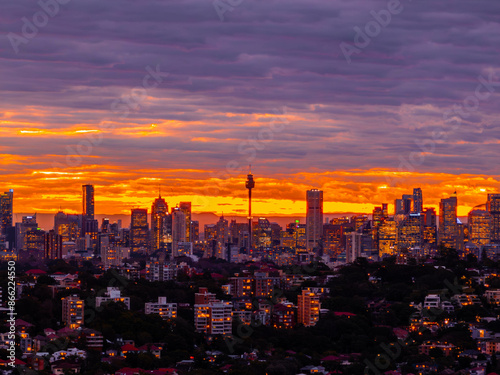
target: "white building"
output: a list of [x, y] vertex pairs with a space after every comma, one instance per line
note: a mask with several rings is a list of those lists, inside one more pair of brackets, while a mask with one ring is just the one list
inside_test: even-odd
[[125, 304], [128, 310], [130, 310], [130, 298], [128, 297], [122, 297], [119, 288], [113, 287], [108, 287], [106, 293], [105, 291], [105, 296], [101, 297], [102, 296], [96, 297], [96, 307], [100, 307], [103, 303], [112, 302], [121, 302]]
[[440, 296], [436, 294], [431, 294], [427, 296], [426, 297], [424, 301], [424, 309], [427, 309], [436, 308], [436, 309], [440, 308], [441, 302]]
[[177, 303], [167, 303], [167, 297], [158, 297], [158, 302], [153, 302], [145, 303], [145, 314], [158, 314], [164, 319], [177, 318]]

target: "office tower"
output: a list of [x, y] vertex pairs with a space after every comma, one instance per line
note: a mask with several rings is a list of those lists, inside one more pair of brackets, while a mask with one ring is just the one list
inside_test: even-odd
[[94, 200], [94, 186], [92, 185], [82, 185], [83, 195], [83, 206], [82, 215], [87, 218], [93, 220], [94, 218], [95, 213]]
[[251, 172], [247, 175], [246, 188], [248, 189], [249, 205], [248, 223], [249, 237], [249, 246], [248, 253], [250, 253], [252, 249], [252, 232], [253, 234], [252, 225], [251, 201], [252, 196], [251, 192], [254, 187], [255, 187], [255, 183], [253, 179], [253, 175]]
[[199, 221], [191, 221], [191, 225], [192, 241], [193, 242], [199, 241]]
[[488, 211], [479, 209], [474, 209], [469, 212], [468, 217], [469, 238], [469, 242], [473, 243], [475, 246], [480, 247], [490, 243], [492, 235], [492, 215]]
[[422, 192], [421, 188], [414, 188], [413, 191], [413, 213], [421, 213], [423, 210], [423, 201]]
[[233, 243], [239, 248], [248, 248], [248, 223], [237, 223], [236, 220], [231, 220], [229, 227], [229, 242]]
[[375, 207], [372, 214], [372, 218], [374, 227], [378, 227], [382, 221], [384, 221], [388, 216], [387, 204], [385, 203], [380, 207]]
[[436, 216], [437, 218], [436, 212], [434, 208], [425, 208], [423, 212], [423, 218], [424, 216], [423, 223], [424, 223], [423, 236], [424, 245], [427, 245], [434, 248], [437, 244], [437, 223]]
[[346, 263], [350, 263], [355, 262], [357, 258], [361, 257], [362, 249], [362, 233], [355, 231], [353, 231], [345, 234], [346, 238], [345, 250], [346, 258]]
[[323, 250], [325, 254], [331, 257], [336, 257], [340, 255], [344, 250], [343, 246], [344, 228], [342, 225], [335, 224], [323, 224]]
[[103, 218], [102, 221], [101, 225], [101, 229], [100, 232], [105, 234], [109, 234], [110, 232], [110, 220], [107, 218]]
[[21, 254], [21, 256], [28, 256], [33, 257], [40, 260], [45, 258], [45, 232], [37, 227], [35, 228], [28, 228], [25, 233], [25, 246], [26, 254]]
[[80, 327], [84, 324], [84, 301], [77, 296], [73, 295], [62, 299], [62, 319], [68, 328], [72, 329], [76, 329]]
[[152, 242], [152, 251], [155, 251], [166, 248], [165, 223], [165, 219], [168, 215], [168, 205], [164, 199], [159, 194], [159, 197], [155, 199], [152, 206], [151, 215]]
[[388, 219], [381, 223], [378, 229], [378, 242], [379, 254], [381, 257], [385, 255], [391, 255], [395, 254], [397, 246], [397, 222], [392, 219]]
[[94, 185], [82, 185], [82, 189], [83, 193], [82, 198], [82, 237], [86, 238], [86, 242], [88, 243], [88, 247], [94, 247], [97, 240], [99, 225], [98, 221], [94, 219], [95, 212], [94, 199]]
[[323, 217], [323, 191], [315, 189], [311, 190], [308, 190], [306, 194], [307, 207], [306, 218], [306, 228], [307, 246], [307, 250], [311, 250], [315, 248], [318, 244], [321, 238], [322, 233]]
[[424, 217], [419, 213], [411, 213], [398, 223], [397, 246], [398, 251], [421, 248], [423, 244], [423, 227], [424, 229], [423, 221]]
[[321, 304], [320, 305], [319, 295], [318, 295], [307, 290], [302, 290], [302, 294], [298, 295], [298, 306], [297, 323], [302, 324], [306, 327], [315, 326], [319, 319]]
[[179, 243], [187, 242], [186, 239], [186, 220], [184, 212], [178, 207], [175, 207], [172, 211], [172, 256], [175, 257], [179, 256], [178, 250], [179, 248]]
[[[263, 248], [267, 249], [271, 248], [272, 244], [273, 227], [267, 218], [259, 218], [258, 220], [253, 222], [253, 238], [252, 242], [254, 243], [254, 247], [262, 249]], [[279, 241], [279, 234], [278, 239]]]
[[354, 230], [356, 231], [360, 229], [367, 221], [368, 223], [368, 216], [364, 215], [356, 215], [351, 217], [351, 223], [355, 224], [354, 225]]
[[28, 250], [27, 241], [27, 233], [29, 229], [37, 229], [38, 225], [36, 219], [36, 214], [32, 216], [27, 216], [23, 217], [21, 223], [16, 223], [15, 230], [15, 234], [16, 244], [15, 246], [18, 251], [24, 251]]
[[136, 252], [140, 250], [143, 252], [147, 252], [148, 248], [149, 229], [147, 209], [132, 209], [131, 214], [130, 241], [130, 247], [132, 252]]
[[456, 193], [449, 198], [442, 199], [440, 203], [439, 226], [439, 244], [452, 248], [458, 249], [458, 239], [459, 235], [457, 219], [457, 198]]
[[225, 219], [224, 216], [221, 216], [216, 224], [216, 253], [213, 255], [217, 258], [222, 259], [227, 259], [226, 249], [226, 245], [229, 240], [229, 229], [228, 220]]
[[388, 209], [388, 204], [386, 203], [382, 203], [382, 212], [384, 217], [387, 218], [389, 216]]
[[186, 241], [184, 242], [193, 242], [192, 236], [191, 223], [192, 212], [191, 211], [191, 202], [180, 202], [179, 205], [180, 210], [184, 213], [185, 217], [186, 225]]
[[7, 192], [0, 194], [0, 242], [6, 242], [10, 236], [12, 230], [13, 222], [13, 191], [12, 189]]
[[54, 229], [56, 233], [62, 237], [62, 242], [72, 242], [76, 241], [79, 236], [80, 232], [79, 228], [81, 224], [79, 224], [80, 220], [79, 215], [68, 215], [61, 211], [55, 215], [54, 220]]
[[490, 213], [492, 222], [491, 223], [491, 241], [495, 243], [500, 243], [500, 194], [488, 194], [487, 207], [488, 212]]
[[58, 234], [55, 230], [51, 230], [45, 234], [45, 258], [53, 260], [56, 259], [62, 259], [62, 250], [63, 240], [62, 236]]
[[395, 214], [398, 215], [407, 215], [412, 211], [413, 199], [413, 195], [406, 195], [406, 194], [402, 196], [402, 199], [396, 199], [395, 202]]

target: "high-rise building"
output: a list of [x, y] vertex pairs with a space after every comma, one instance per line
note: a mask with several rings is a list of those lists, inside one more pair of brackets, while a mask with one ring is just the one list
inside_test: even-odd
[[140, 250], [147, 252], [148, 248], [149, 229], [147, 209], [140, 209], [132, 209], [131, 214], [130, 241], [130, 247], [132, 252], [136, 252]]
[[436, 212], [434, 208], [426, 208], [423, 212], [424, 219], [423, 240], [425, 245], [429, 247], [436, 247], [437, 243], [437, 227]]
[[94, 185], [82, 185], [82, 189], [83, 193], [82, 198], [82, 237], [86, 238], [86, 242], [89, 243], [90, 247], [95, 247], [96, 242], [97, 240], [99, 225], [98, 221], [94, 218], [95, 213], [94, 198]]
[[152, 206], [151, 215], [152, 242], [152, 250], [154, 251], [167, 248], [166, 247], [165, 218], [168, 216], [168, 205], [164, 199], [160, 196], [156, 198]]
[[13, 223], [13, 191], [12, 189], [7, 192], [0, 194], [0, 242], [6, 242], [12, 231]]
[[[344, 229], [343, 225], [335, 224], [323, 224], [323, 246], [324, 254], [332, 257], [336, 257], [341, 254], [344, 250], [345, 241], [344, 238]], [[292, 241], [294, 240], [293, 235], [294, 234], [292, 231]]]
[[399, 251], [404, 250], [421, 248], [423, 244], [423, 216], [420, 215], [420, 213], [413, 213], [408, 215], [402, 220], [398, 224], [397, 247]]
[[479, 209], [474, 209], [469, 212], [468, 217], [469, 238], [469, 242], [473, 243], [475, 246], [480, 247], [490, 243], [492, 235], [492, 215], [488, 211]]
[[362, 233], [356, 231], [352, 231], [345, 234], [346, 238], [345, 249], [346, 263], [350, 263], [355, 262], [357, 258], [361, 257], [362, 249]]
[[491, 241], [496, 243], [500, 243], [500, 194], [488, 194], [487, 209], [491, 216]]
[[73, 295], [62, 299], [62, 319], [66, 326], [71, 329], [75, 329], [81, 327], [84, 323], [84, 301], [77, 296]]
[[94, 186], [92, 185], [82, 185], [83, 195], [83, 204], [82, 215], [85, 217], [93, 220], [94, 218], [95, 213], [94, 200]]
[[442, 199], [440, 203], [439, 226], [439, 244], [443, 245], [448, 247], [457, 249], [459, 244], [458, 245], [459, 234], [457, 218], [457, 197], [455, 192], [450, 198]]
[[185, 217], [186, 225], [186, 242], [193, 242], [191, 224], [192, 213], [191, 210], [191, 202], [180, 202], [179, 205], [180, 210], [184, 213]]
[[255, 186], [255, 181], [254, 183], [253, 175], [250, 170], [250, 172], [247, 176], [246, 185], [246, 189], [248, 189], [249, 205], [248, 221], [249, 241], [249, 246], [248, 253], [250, 253], [253, 248], [252, 239], [252, 232], [253, 234], [252, 225], [252, 204], [251, 206], [252, 198], [252, 190]]
[[192, 242], [200, 241], [199, 240], [199, 221], [191, 221], [191, 238]]
[[225, 219], [224, 216], [221, 216], [216, 224], [216, 251], [214, 255], [216, 258], [223, 259], [227, 259], [227, 253], [226, 255], [227, 250], [226, 245], [229, 240], [229, 229], [228, 220]]
[[388, 216], [388, 204], [384, 203], [381, 207], [375, 207], [372, 214], [373, 225], [376, 229], [380, 224], [381, 222], [385, 220]]
[[414, 188], [413, 191], [413, 212], [418, 214], [422, 212], [423, 210], [423, 204], [422, 189], [420, 188]]
[[395, 214], [398, 215], [407, 215], [412, 211], [413, 199], [413, 195], [408, 195], [406, 194], [402, 196], [402, 199], [396, 199], [395, 202]]
[[179, 247], [179, 243], [187, 242], [186, 239], [186, 220], [184, 212], [178, 207], [175, 207], [172, 211], [172, 256], [174, 257], [179, 256], [178, 251]]
[[315, 326], [319, 319], [321, 306], [320, 300], [318, 295], [307, 290], [302, 290], [302, 294], [298, 295], [298, 306], [297, 323], [302, 324], [306, 327]]
[[51, 230], [45, 234], [45, 258], [53, 260], [54, 259], [62, 259], [62, 246], [63, 240], [62, 236], [58, 234], [55, 230]]
[[15, 230], [16, 246], [15, 246], [18, 251], [28, 251], [28, 242], [27, 233], [29, 229], [37, 230], [38, 226], [36, 218], [36, 214], [32, 216], [24, 216], [21, 223], [16, 223]]
[[391, 219], [387, 219], [379, 225], [378, 230], [378, 242], [379, 254], [380, 256], [387, 255], [392, 255], [396, 252], [397, 248], [397, 222]]
[[62, 242], [76, 241], [79, 236], [79, 215], [68, 215], [61, 211], [55, 215], [54, 220], [54, 229], [56, 233], [62, 237]]
[[306, 218], [306, 228], [307, 246], [307, 250], [311, 250], [317, 247], [322, 235], [323, 227], [323, 191], [315, 189], [311, 190], [308, 190], [306, 194], [307, 207]]

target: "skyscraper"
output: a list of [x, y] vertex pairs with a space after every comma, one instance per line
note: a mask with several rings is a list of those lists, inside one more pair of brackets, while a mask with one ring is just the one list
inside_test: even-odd
[[178, 251], [179, 247], [179, 243], [186, 242], [186, 220], [184, 212], [178, 207], [175, 207], [172, 211], [172, 256], [174, 257], [179, 256]]
[[148, 221], [147, 209], [132, 209], [131, 214], [130, 241], [131, 252], [135, 252], [141, 249], [147, 251], [148, 247], [149, 228]]
[[13, 220], [13, 191], [12, 189], [0, 195], [0, 242], [6, 241], [12, 230]]
[[253, 178], [253, 174], [251, 172], [247, 175], [246, 188], [248, 189], [249, 205], [248, 223], [249, 241], [249, 247], [248, 252], [249, 254], [252, 248], [252, 220], [251, 203], [251, 199], [252, 195], [251, 194], [252, 190], [255, 186], [255, 183]]
[[94, 203], [94, 186], [92, 185], [84, 185], [82, 186], [83, 194], [83, 208], [82, 212], [83, 216], [89, 219], [94, 219], [95, 212]]
[[45, 243], [45, 258], [53, 260], [56, 259], [62, 259], [62, 246], [63, 240], [62, 236], [58, 234], [55, 230], [50, 230], [49, 232], [45, 233], [44, 237]]
[[404, 250], [412, 249], [421, 248], [423, 243], [423, 239], [424, 217], [418, 213], [414, 213], [408, 215], [402, 220], [398, 223], [397, 242], [397, 247], [399, 251]]
[[424, 244], [433, 247], [437, 244], [437, 232], [436, 217], [436, 213], [434, 208], [427, 208], [423, 211], [424, 221], [424, 234], [423, 232], [424, 240]]
[[414, 197], [411, 195], [406, 194], [402, 196], [402, 199], [396, 199], [395, 202], [395, 214], [398, 215], [408, 215], [412, 210], [412, 205]]
[[191, 221], [192, 212], [191, 211], [191, 202], [179, 202], [179, 207], [184, 214], [185, 215], [186, 225], [186, 242], [193, 242], [192, 234]]
[[151, 215], [152, 242], [152, 250], [154, 251], [166, 248], [165, 227], [165, 219], [168, 214], [168, 205], [163, 198], [162, 199], [160, 194], [155, 200], [152, 206]]
[[496, 243], [500, 243], [500, 194], [488, 194], [487, 209], [491, 216], [491, 241]]
[[307, 207], [306, 218], [306, 230], [307, 246], [307, 250], [311, 250], [315, 248], [318, 244], [322, 235], [323, 217], [323, 191], [315, 189], [311, 190], [308, 190], [306, 194]]
[[439, 224], [439, 244], [449, 247], [457, 249], [458, 247], [458, 239], [459, 235], [457, 219], [457, 197], [455, 192], [450, 198], [442, 199], [440, 203]]
[[423, 208], [423, 203], [422, 192], [421, 188], [414, 188], [413, 191], [413, 212], [418, 214], [422, 212]]
[[82, 185], [83, 194], [82, 197], [82, 237], [88, 236], [88, 240], [93, 248], [95, 245], [95, 241], [97, 240], [99, 224], [94, 218], [95, 213], [94, 200], [94, 185]]
[[475, 245], [475, 246], [480, 247], [483, 245], [489, 244], [491, 240], [492, 228], [492, 215], [487, 211], [480, 209], [475, 208], [469, 212], [468, 217], [469, 241]]

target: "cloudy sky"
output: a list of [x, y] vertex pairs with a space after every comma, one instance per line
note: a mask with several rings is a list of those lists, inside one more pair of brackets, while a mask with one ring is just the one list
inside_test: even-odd
[[305, 212], [305, 191], [311, 187], [325, 190], [325, 211], [370, 212], [374, 205], [390, 201], [418, 186], [424, 189], [424, 204], [435, 207], [441, 199], [457, 191], [462, 216], [473, 206], [484, 202], [487, 192], [498, 192], [500, 183], [498, 112], [500, 107], [500, 5], [499, 1], [361, 0], [146, 0], [46, 0], [44, 8], [34, 0], [3, 0], [0, 21], [0, 189], [15, 189], [15, 212], [55, 212], [61, 207], [68, 212], [80, 212], [82, 183], [95, 184], [98, 213], [126, 213], [133, 206], [150, 206], [160, 185], [169, 205], [190, 199], [194, 210], [243, 214], [246, 208], [244, 181], [251, 163], [257, 186], [254, 192], [257, 214], [296, 215]]

